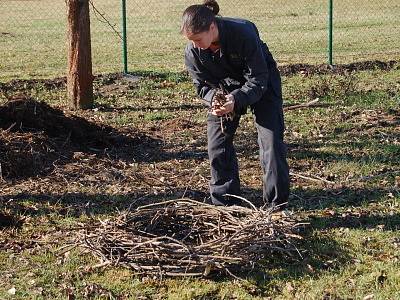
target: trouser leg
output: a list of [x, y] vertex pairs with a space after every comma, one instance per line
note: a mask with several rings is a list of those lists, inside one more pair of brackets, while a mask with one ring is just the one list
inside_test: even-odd
[[280, 97], [272, 92], [268, 92], [253, 108], [258, 136], [259, 152], [261, 165], [263, 172], [263, 198], [265, 202], [277, 205], [288, 201], [289, 191], [289, 169], [286, 158], [287, 152], [287, 148], [283, 140], [284, 124], [283, 118], [282, 101]]
[[237, 156], [233, 144], [233, 138], [239, 123], [240, 116], [235, 117], [232, 121], [224, 120], [224, 132], [222, 131], [219, 117], [210, 114], [209, 113], [207, 123], [208, 152], [210, 163], [211, 174], [210, 187], [210, 193], [212, 202], [217, 205], [227, 205], [240, 204], [239, 200], [233, 197], [227, 197], [223, 195], [227, 194], [240, 195], [240, 183]]

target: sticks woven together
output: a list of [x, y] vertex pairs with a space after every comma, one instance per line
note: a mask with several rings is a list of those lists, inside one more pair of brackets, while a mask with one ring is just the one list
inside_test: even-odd
[[283, 252], [290, 255], [298, 253], [297, 249], [293, 246], [292, 241], [301, 237], [294, 233], [299, 225], [293, 221], [269, 210], [239, 207], [220, 207], [206, 204], [187, 199], [180, 199], [142, 206], [133, 211], [124, 212], [112, 220], [104, 220], [80, 231], [76, 244], [88, 249], [100, 260], [101, 264], [121, 265], [132, 269], [139, 274], [161, 276], [207, 276], [212, 270], [225, 271], [231, 275], [231, 268], [251, 266], [268, 253], [275, 252]]

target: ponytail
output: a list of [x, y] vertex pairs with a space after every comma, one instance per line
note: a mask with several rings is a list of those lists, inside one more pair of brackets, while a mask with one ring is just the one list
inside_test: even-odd
[[220, 9], [218, 4], [217, 1], [213, 0], [204, 0], [203, 3], [203, 5], [210, 9], [214, 14], [214, 15], [218, 15]]
[[182, 21], [181, 28], [180, 32], [184, 34], [187, 32], [193, 34], [204, 32], [209, 30], [211, 24], [215, 21], [217, 16], [219, 12], [219, 6], [216, 0], [204, 0], [202, 5], [192, 5], [186, 8], [182, 16]]

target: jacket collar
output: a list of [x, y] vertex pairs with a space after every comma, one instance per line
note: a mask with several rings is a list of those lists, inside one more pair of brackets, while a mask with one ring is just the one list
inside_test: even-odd
[[226, 35], [224, 21], [222, 17], [218, 17], [216, 18], [216, 22], [218, 29], [219, 34], [220, 52], [221, 57], [225, 51], [226, 47]]

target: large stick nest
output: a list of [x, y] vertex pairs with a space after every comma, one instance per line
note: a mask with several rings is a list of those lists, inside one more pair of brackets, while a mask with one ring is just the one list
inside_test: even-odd
[[132, 269], [139, 274], [162, 276], [206, 276], [212, 271], [225, 271], [230, 275], [232, 270], [245, 267], [251, 267], [266, 255], [275, 252], [281, 252], [292, 255], [298, 252], [292, 241], [300, 238], [296, 233], [300, 224], [268, 209], [237, 207], [220, 207], [202, 203], [187, 199], [180, 199], [142, 206], [133, 211], [129, 211], [122, 213], [114, 219], [103, 220], [81, 230], [79, 235], [77, 244], [88, 249], [101, 261], [101, 265], [121, 265]]

